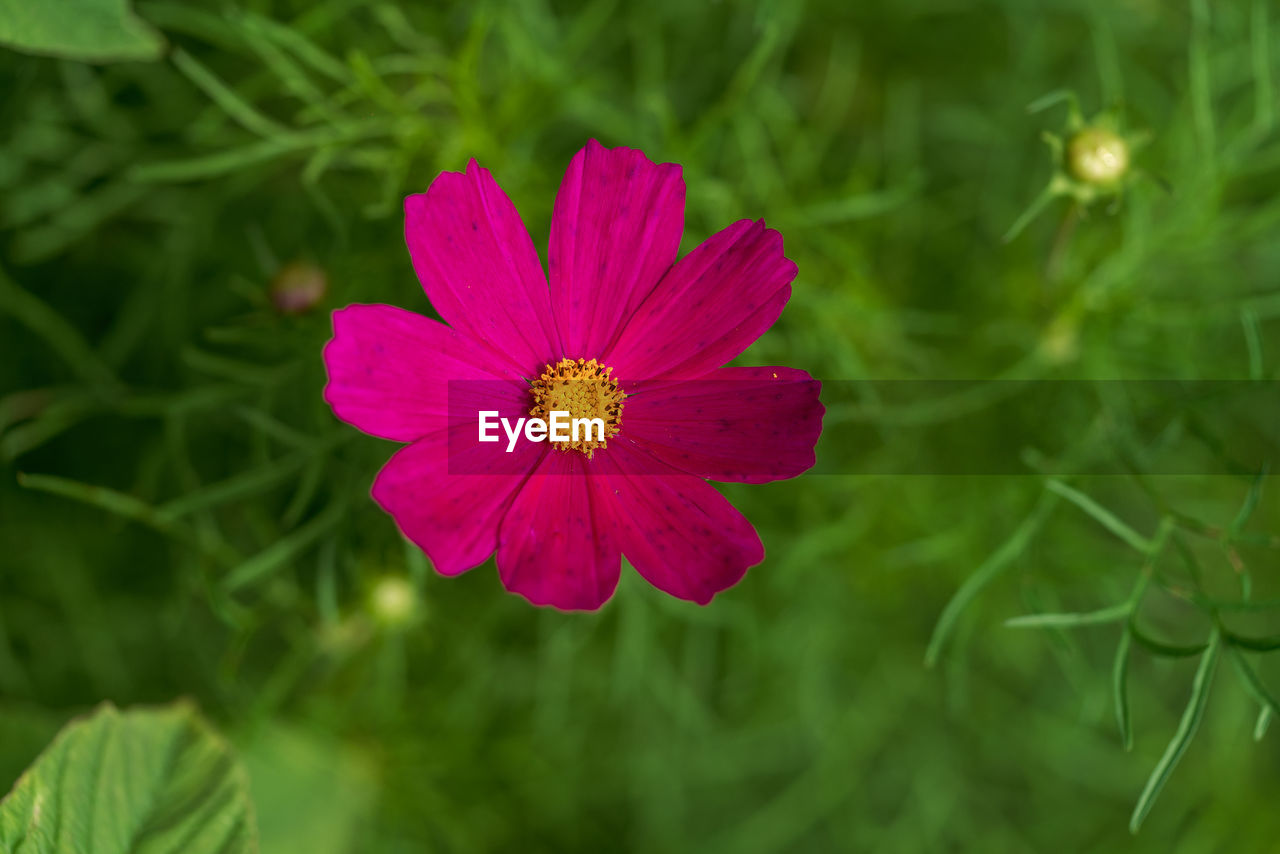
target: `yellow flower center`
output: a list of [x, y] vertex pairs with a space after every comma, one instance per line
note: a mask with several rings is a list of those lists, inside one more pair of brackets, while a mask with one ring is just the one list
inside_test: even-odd
[[604, 425], [603, 439], [595, 428], [580, 431], [572, 441], [551, 443], [559, 450], [576, 449], [591, 458], [595, 449], [607, 447], [607, 439], [615, 435], [620, 428], [624, 394], [611, 376], [612, 368], [601, 365], [594, 359], [589, 360], [564, 358], [554, 365], [548, 364], [541, 376], [532, 383], [534, 405], [530, 412], [530, 416], [549, 421], [553, 412], [567, 412], [569, 419], [600, 419]]
[[1129, 147], [1123, 138], [1108, 129], [1092, 127], [1079, 131], [1068, 142], [1067, 159], [1071, 172], [1076, 178], [1089, 184], [1104, 185], [1116, 182], [1126, 173], [1129, 165]]

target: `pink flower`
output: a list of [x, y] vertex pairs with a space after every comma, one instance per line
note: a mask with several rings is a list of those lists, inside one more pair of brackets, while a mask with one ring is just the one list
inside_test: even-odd
[[[330, 379], [324, 395], [337, 417], [375, 436], [406, 443], [377, 475], [371, 494], [444, 575], [457, 575], [494, 555], [503, 586], [534, 603], [564, 609], [596, 609], [611, 597], [618, 581], [622, 554], [652, 584], [673, 596], [705, 604], [763, 560], [764, 549], [754, 528], [707, 480], [758, 483], [792, 477], [812, 467], [824, 409], [818, 399], [820, 384], [803, 371], [784, 367], [722, 367], [769, 329], [787, 302], [797, 266], [783, 255], [782, 237], [761, 222], [738, 221], [679, 259], [685, 189], [679, 165], [652, 163], [637, 149], [606, 149], [593, 140], [573, 158], [555, 201], [549, 248], [549, 280], [516, 209], [487, 171], [471, 161], [465, 173], [443, 172], [425, 193], [406, 198], [406, 240], [417, 275], [443, 323], [388, 305], [355, 305], [333, 312], [334, 336], [323, 351]], [[557, 409], [607, 422], [604, 441], [550, 442], [482, 443], [477, 440], [478, 411], [496, 411], [511, 422]]]

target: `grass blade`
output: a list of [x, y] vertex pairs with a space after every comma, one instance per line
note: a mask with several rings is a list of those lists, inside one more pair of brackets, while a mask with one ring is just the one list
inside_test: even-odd
[[1188, 748], [1198, 729], [1205, 710], [1221, 644], [1220, 636], [1215, 629], [1203, 654], [1192, 684], [1191, 696], [1175, 734], [1148, 780], [1146, 785], [1138, 800], [1130, 820], [1130, 831], [1136, 834], [1153, 807], [1156, 800], [1174, 769]]

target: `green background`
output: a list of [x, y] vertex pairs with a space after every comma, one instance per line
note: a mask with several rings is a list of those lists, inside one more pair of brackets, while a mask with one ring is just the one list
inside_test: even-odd
[[[1240, 600], [1245, 570], [1263, 604], [1280, 596], [1280, 499], [1248, 475], [1071, 478], [1096, 508], [1059, 499], [1024, 527], [1051, 488], [1029, 447], [1025, 473], [1005, 476], [856, 475], [859, 448], [840, 444], [843, 424], [894, 435], [905, 418], [945, 435], [949, 419], [985, 410], [981, 393], [904, 412], [870, 397], [830, 400], [818, 472], [788, 482], [723, 489], [760, 530], [768, 559], [706, 609], [664, 597], [627, 570], [615, 598], [595, 615], [541, 611], [503, 592], [491, 563], [453, 580], [439, 579], [366, 495], [391, 446], [337, 422], [320, 399], [329, 309], [362, 300], [430, 312], [403, 247], [401, 199], [475, 156], [513, 197], [543, 254], [555, 189], [571, 156], [591, 137], [682, 164], [689, 193], [684, 250], [740, 217], [765, 217], [800, 268], [787, 312], [741, 361], [802, 367], [821, 379], [1257, 379], [1280, 376], [1280, 137], [1275, 120], [1280, 11], [1272, 2], [846, 2], [190, 3], [163, 0], [134, 7], [168, 42], [154, 62], [131, 60], [159, 43], [148, 33], [111, 65], [0, 51], [0, 783], [4, 790], [68, 718], [107, 698], [122, 706], [190, 696], [237, 746], [249, 769], [265, 852], [565, 851], [1273, 851], [1280, 836], [1280, 730], [1252, 738], [1259, 706], [1223, 655], [1200, 730], [1136, 838], [1128, 818], [1188, 702], [1196, 661], [1134, 645], [1128, 675], [1135, 744], [1126, 753], [1114, 719], [1111, 671], [1121, 623], [1052, 632], [1004, 627], [1003, 620], [1033, 611], [1092, 610], [1126, 600], [1144, 557], [1104, 524], [1118, 519], [1146, 538], [1168, 517], [1179, 549], [1159, 557], [1141, 618], [1166, 645], [1201, 643], [1212, 623], [1187, 597], [1197, 568], [1205, 596]], [[1008, 245], [1000, 236], [1050, 180], [1055, 164], [1039, 133], [1064, 131], [1065, 105], [1029, 115], [1026, 105], [1057, 89], [1076, 91], [1088, 116], [1114, 105], [1124, 127], [1151, 132], [1125, 194], [1079, 211], [1059, 199]], [[1136, 430], [1100, 399], [1062, 417], [1071, 456], [1123, 454], [1140, 476], [1152, 457], [1188, 471], [1232, 461], [1215, 423], [1171, 421], [1158, 436]], [[330, 290], [311, 314], [280, 316], [267, 295], [281, 265], [300, 258], [324, 268]], [[934, 667], [923, 662], [943, 606], [994, 553], [994, 576], [940, 637]], [[384, 578], [408, 578], [416, 597], [411, 619], [387, 622], [370, 599]], [[866, 450], [877, 471], [913, 471], [930, 449], [888, 440]], [[1231, 612], [1232, 629], [1260, 637], [1277, 632], [1276, 607]], [[1247, 654], [1259, 677], [1280, 691], [1276, 656]], [[984, 429], [1018, 444], [1019, 430], [992, 415]]]

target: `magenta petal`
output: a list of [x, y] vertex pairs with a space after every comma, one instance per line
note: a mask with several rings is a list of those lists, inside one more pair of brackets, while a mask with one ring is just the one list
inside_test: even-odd
[[641, 304], [604, 361], [615, 368], [614, 375], [624, 380], [697, 377], [731, 360], [751, 344], [775, 322], [790, 296], [790, 284], [796, 273], [796, 265], [784, 256], [781, 234], [757, 222], [742, 220], [715, 234], [679, 261]]
[[596, 358], [605, 352], [624, 324], [675, 260], [683, 230], [685, 188], [680, 165], [652, 163], [641, 151], [627, 148], [606, 149], [593, 139], [571, 161], [555, 201], [549, 247], [549, 273], [556, 317], [568, 357]]
[[548, 450], [536, 472], [526, 481], [501, 524], [497, 561], [504, 587], [538, 605], [549, 605], [562, 610], [595, 610], [612, 596], [620, 577], [620, 551], [607, 518], [599, 478], [587, 472], [592, 463], [577, 451]]
[[518, 212], [487, 171], [472, 160], [465, 173], [445, 172], [438, 176], [425, 194], [409, 195], [405, 200], [405, 235], [414, 267], [434, 308], [451, 327], [468, 333], [510, 357], [515, 368], [526, 375], [535, 375], [562, 351], [550, 305], [550, 292], [536, 250]]
[[698, 477], [680, 472], [636, 449], [627, 441], [611, 441], [606, 451], [597, 454], [598, 469], [611, 496], [610, 513], [623, 553], [642, 576], [660, 590], [682, 599], [707, 604], [715, 594], [736, 584], [750, 567], [764, 560], [764, 548], [752, 524], [710, 485]]
[[814, 466], [814, 448], [821, 431], [824, 408], [819, 401], [820, 384], [804, 371], [783, 367], [728, 367], [715, 370], [699, 380], [643, 381], [630, 386], [624, 416], [624, 434], [649, 454], [684, 471], [713, 480], [758, 483], [793, 477]]
[[547, 450], [546, 446], [522, 442], [509, 456], [497, 445], [480, 445], [471, 441], [460, 441], [459, 430], [469, 439], [477, 431], [474, 422], [435, 433], [399, 450], [377, 475], [371, 493], [376, 502], [392, 515], [405, 536], [425, 551], [440, 574], [455, 575], [483, 563], [496, 550], [499, 525], [524, 481]]
[[[485, 408], [504, 409], [511, 405], [525, 405], [527, 386], [488, 348], [434, 320], [393, 306], [355, 304], [332, 312], [334, 336], [324, 347], [323, 355], [329, 379], [323, 394], [338, 418], [378, 437], [407, 442], [444, 427], [450, 399], [448, 380], [484, 380], [455, 385], [454, 389], [492, 399]], [[454, 399], [455, 411], [469, 401]]]

